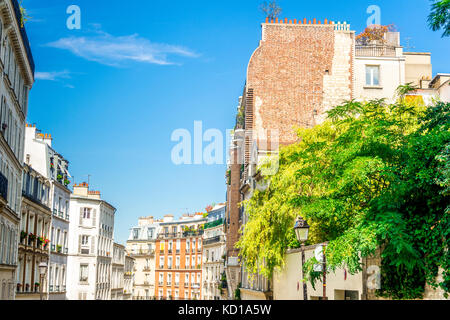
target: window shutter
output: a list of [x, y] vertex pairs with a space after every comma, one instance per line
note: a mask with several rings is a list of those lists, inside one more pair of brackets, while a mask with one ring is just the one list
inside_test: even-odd
[[95, 255], [95, 250], [94, 252], [95, 248], [95, 237], [93, 236], [91, 236], [91, 254], [94, 255]]
[[93, 217], [92, 215], [93, 221], [93, 227], [97, 226], [96, 225], [96, 209], [93, 209]]
[[81, 226], [82, 225], [83, 217], [83, 208], [80, 208], [80, 216], [79, 225]]
[[78, 253], [81, 254], [81, 249], [82, 239], [82, 235], [79, 235], [79, 240], [78, 249]]

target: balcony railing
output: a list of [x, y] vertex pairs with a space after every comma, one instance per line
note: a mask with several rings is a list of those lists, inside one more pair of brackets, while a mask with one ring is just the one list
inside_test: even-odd
[[215, 236], [217, 237], [210, 238], [203, 240], [203, 246], [208, 245], [220, 242], [221, 241], [223, 241], [223, 236]]
[[1, 172], [0, 174], [0, 196], [2, 196], [6, 201], [7, 197], [8, 184], [8, 180]]
[[396, 55], [396, 48], [391, 46], [379, 45], [357, 45], [356, 48], [356, 56], [365, 57], [395, 57]]
[[14, 7], [15, 16], [18, 24], [23, 41], [27, 56], [33, 75], [34, 75], [35, 69], [35, 65], [31, 51], [30, 45], [25, 28], [25, 26], [21, 24], [22, 18], [22, 14], [20, 8], [19, 2], [16, 0], [12, 0], [12, 3]]

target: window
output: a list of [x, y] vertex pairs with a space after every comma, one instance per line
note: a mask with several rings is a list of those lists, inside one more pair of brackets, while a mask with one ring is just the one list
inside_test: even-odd
[[185, 287], [188, 287], [189, 285], [189, 273], [185, 273]]
[[80, 282], [88, 282], [88, 265], [86, 265], [82, 264], [81, 266], [80, 264]]
[[83, 208], [83, 218], [86, 219], [90, 219], [90, 210], [92, 209], [88, 208]]
[[83, 235], [82, 238], [82, 245], [84, 246], [88, 246], [89, 244], [89, 236]]
[[160, 257], [160, 267], [161, 269], [164, 268], [164, 257]]
[[380, 66], [366, 66], [366, 85], [369, 86], [376, 86], [380, 85], [379, 77], [380, 75]]
[[139, 238], [139, 229], [133, 229], [133, 239], [136, 240]]
[[188, 269], [189, 268], [189, 264], [190, 260], [189, 256], [186, 256], [185, 264], [185, 268]]
[[148, 234], [147, 232], [148, 236], [148, 239], [153, 239], [154, 231], [154, 229], [152, 228], [147, 230]]

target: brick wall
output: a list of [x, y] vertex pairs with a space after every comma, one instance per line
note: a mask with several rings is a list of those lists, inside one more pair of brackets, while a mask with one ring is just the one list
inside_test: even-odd
[[352, 97], [353, 83], [353, 32], [347, 31], [336, 31], [334, 24], [302, 24], [264, 23], [263, 27], [263, 39], [251, 58], [248, 68], [247, 79], [247, 91], [253, 90], [254, 99], [253, 120], [253, 128], [256, 136], [260, 139], [264, 136], [264, 130], [278, 130], [280, 144], [290, 144], [298, 141], [294, 127], [310, 127], [319, 123], [324, 118], [320, 115], [332, 106]]

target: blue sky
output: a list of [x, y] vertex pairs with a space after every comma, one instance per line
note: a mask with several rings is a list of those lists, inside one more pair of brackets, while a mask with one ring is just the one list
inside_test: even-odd
[[[30, 95], [28, 121], [54, 137], [54, 148], [70, 161], [70, 170], [77, 183], [86, 181], [89, 173], [92, 189], [102, 191], [102, 197], [117, 208], [115, 231], [116, 241], [125, 243], [131, 226], [137, 224], [137, 217], [151, 215], [158, 217], [170, 213], [177, 215], [187, 212], [203, 211], [207, 204], [225, 201], [225, 165], [193, 165], [175, 166], [171, 160], [171, 151], [175, 144], [170, 138], [174, 129], [183, 128], [193, 131], [194, 121], [202, 120], [204, 129], [216, 128], [222, 131], [233, 128], [238, 97], [242, 94], [247, 64], [260, 39], [261, 33], [260, 24], [265, 19], [259, 8], [261, 0], [196, 1], [130, 0], [125, 2], [106, 0], [23, 0], [31, 19], [26, 25], [36, 63], [37, 79]], [[401, 33], [402, 41], [409, 36], [410, 51], [432, 51], [433, 73], [450, 71], [448, 64], [449, 39], [441, 39], [441, 33], [429, 31], [426, 21], [430, 6], [429, 0], [311, 1], [279, 0], [283, 12], [282, 17], [342, 21], [347, 21], [357, 33], [362, 31], [368, 18], [367, 7], [374, 4], [381, 7], [381, 24], [395, 24]], [[68, 30], [66, 8], [73, 3], [81, 8], [81, 30]]]

